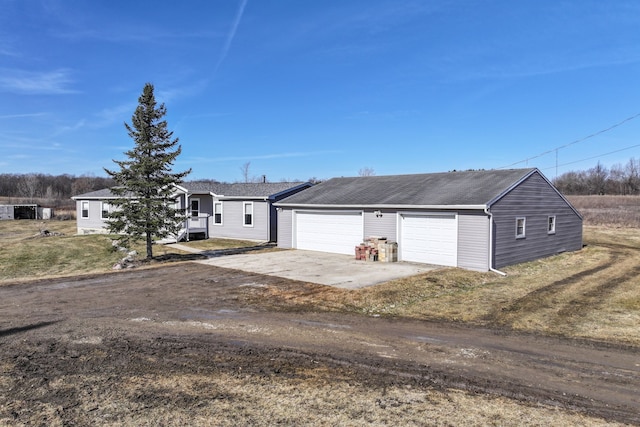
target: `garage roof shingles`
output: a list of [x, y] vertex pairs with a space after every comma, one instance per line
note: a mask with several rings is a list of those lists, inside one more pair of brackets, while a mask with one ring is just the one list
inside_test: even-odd
[[511, 169], [505, 170], [471, 171], [404, 175], [334, 178], [284, 199], [277, 205], [352, 206], [449, 206], [486, 205], [536, 169]]

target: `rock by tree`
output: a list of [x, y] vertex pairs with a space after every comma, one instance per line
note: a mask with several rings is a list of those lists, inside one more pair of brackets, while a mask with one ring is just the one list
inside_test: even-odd
[[119, 197], [112, 202], [114, 208], [109, 215], [108, 229], [112, 233], [121, 234], [123, 242], [145, 240], [147, 260], [153, 257], [152, 247], [154, 237], [159, 239], [178, 234], [185, 219], [184, 213], [175, 208], [175, 186], [181, 183], [191, 170], [174, 173], [172, 167], [181, 150], [178, 140], [167, 127], [167, 122], [163, 119], [167, 111], [164, 103], [157, 107], [154, 92], [154, 86], [147, 82], [138, 100], [139, 104], [132, 117], [130, 125], [125, 123], [126, 128], [135, 145], [131, 150], [125, 152], [127, 160], [114, 160], [120, 170], [110, 170], [105, 167], [105, 172], [116, 182], [116, 186], [111, 190]]

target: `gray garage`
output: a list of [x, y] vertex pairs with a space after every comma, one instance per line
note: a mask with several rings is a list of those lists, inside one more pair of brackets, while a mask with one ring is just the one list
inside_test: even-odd
[[579, 250], [582, 246], [582, 216], [538, 169], [514, 169], [508, 170], [473, 171], [407, 175], [333, 178], [274, 204], [280, 211], [278, 218], [278, 247], [293, 248], [353, 255], [354, 247], [370, 236], [383, 237], [398, 243], [398, 260], [459, 267], [485, 271], [566, 251]]

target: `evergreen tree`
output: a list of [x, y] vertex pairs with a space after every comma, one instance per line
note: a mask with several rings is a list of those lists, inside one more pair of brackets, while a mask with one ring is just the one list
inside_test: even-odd
[[138, 100], [139, 104], [132, 117], [131, 124], [124, 124], [135, 144], [134, 148], [125, 153], [129, 160], [114, 160], [121, 170], [113, 171], [105, 168], [106, 173], [117, 183], [112, 190], [118, 198], [111, 202], [114, 208], [109, 215], [108, 228], [111, 233], [122, 234], [123, 244], [133, 241], [145, 240], [147, 260], [153, 257], [152, 247], [154, 238], [158, 239], [177, 234], [186, 218], [184, 213], [175, 208], [175, 188], [191, 170], [173, 174], [172, 169], [174, 161], [181, 152], [181, 147], [178, 143], [178, 138], [173, 138], [173, 132], [167, 131], [167, 122], [163, 118], [167, 112], [164, 103], [157, 107], [152, 84], [146, 83]]

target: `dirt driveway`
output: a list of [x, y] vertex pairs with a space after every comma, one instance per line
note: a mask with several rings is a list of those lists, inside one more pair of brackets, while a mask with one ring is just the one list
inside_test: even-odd
[[[278, 310], [269, 297], [276, 287], [281, 295], [290, 292], [316, 292], [325, 287], [286, 279], [195, 263], [182, 263], [166, 267], [79, 278], [51, 280], [0, 288], [0, 425], [150, 425], [155, 417], [167, 419], [183, 412], [191, 422], [196, 413], [208, 420], [226, 416], [230, 426], [234, 416], [251, 417], [228, 411], [250, 411], [265, 394], [276, 393], [278, 381], [288, 381], [278, 398], [292, 410], [300, 405], [284, 396], [299, 395], [300, 390], [324, 390], [326, 401], [336, 392], [335, 384], [344, 384], [351, 396], [339, 399], [337, 405], [344, 401], [356, 406], [355, 384], [362, 384], [365, 390], [379, 390], [376, 403], [365, 411], [389, 415], [397, 407], [399, 420], [419, 419], [429, 401], [417, 399], [429, 390], [456, 389], [516, 399], [531, 405], [548, 405], [628, 423], [639, 423], [640, 363], [635, 349], [613, 348], [592, 342], [580, 342], [519, 334], [504, 330], [491, 330], [415, 321], [403, 321], [349, 314]], [[240, 398], [255, 386], [257, 391], [248, 402]], [[287, 421], [287, 415], [270, 413], [271, 420]], [[234, 392], [224, 391], [235, 381], [242, 385]], [[260, 410], [275, 411], [278, 405], [270, 405]], [[391, 399], [391, 390], [405, 390]], [[226, 378], [224, 383], [214, 383], [215, 378]], [[314, 412], [313, 404], [305, 411]]]
[[437, 267], [423, 264], [403, 263], [368, 262], [355, 260], [354, 256], [302, 250], [285, 250], [281, 251], [229, 255], [211, 258], [199, 262], [206, 264], [280, 277], [295, 280], [332, 286], [347, 289], [356, 289], [413, 275], [432, 270]]

